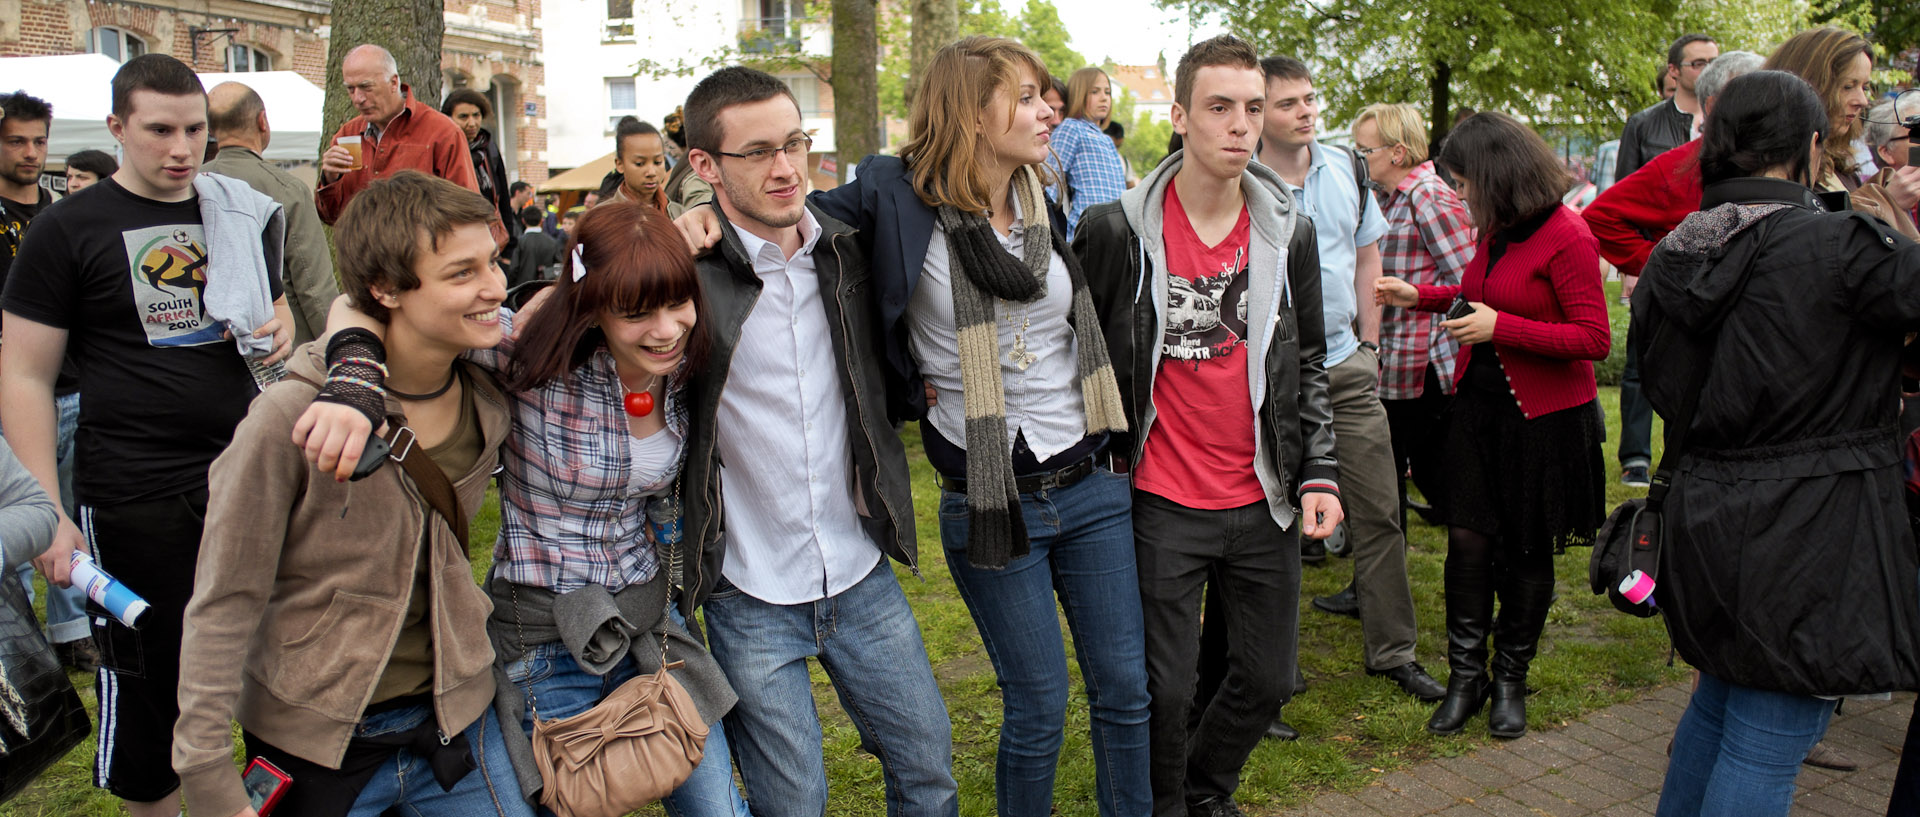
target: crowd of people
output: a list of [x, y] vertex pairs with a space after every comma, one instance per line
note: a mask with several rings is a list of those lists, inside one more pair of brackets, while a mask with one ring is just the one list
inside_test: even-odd
[[[1824, 27], [1795, 35], [1764, 57], [1689, 33], [1668, 50], [1673, 96], [1627, 120], [1617, 181], [1580, 214], [1561, 202], [1573, 179], [1532, 127], [1498, 111], [1464, 116], [1437, 145], [1417, 107], [1383, 102], [1360, 110], [1345, 148], [1327, 143], [1309, 67], [1226, 34], [1192, 46], [1174, 71], [1176, 149], [1137, 179], [1120, 156], [1109, 76], [1089, 66], [1060, 79], [1022, 43], [977, 35], [944, 46], [928, 63], [898, 155], [865, 157], [845, 185], [810, 191], [811, 140], [787, 85], [751, 67], [723, 67], [700, 81], [663, 129], [629, 117], [614, 127], [614, 171], [580, 212], [552, 213], [506, 172], [483, 95], [455, 90], [437, 109], [416, 98], [382, 47], [352, 48], [341, 69], [355, 111], [324, 150], [313, 190], [261, 158], [273, 134], [263, 99], [235, 82], [206, 89], [187, 65], [159, 53], [129, 59], [113, 78], [111, 129], [122, 155], [74, 154], [62, 200], [38, 186], [52, 111], [23, 92], [0, 98], [1, 530], [7, 567], [45, 575], [49, 640], [70, 667], [93, 670], [100, 706], [93, 779], [137, 817], [259, 815], [233, 746], [292, 778], [275, 816], [618, 814], [640, 803], [581, 805], [579, 785], [549, 750], [555, 733], [672, 679], [671, 727], [693, 738], [650, 790], [673, 816], [822, 815], [832, 810], [810, 665], [818, 664], [878, 765], [890, 815], [958, 815], [951, 721], [895, 564], [924, 579], [901, 425], [914, 421], [939, 487], [938, 546], [992, 665], [1002, 701], [992, 811], [1018, 817], [1051, 814], [1069, 707], [1068, 638], [1085, 689], [1100, 814], [1231, 817], [1247, 760], [1263, 738], [1299, 739], [1282, 710], [1307, 685], [1298, 662], [1301, 573], [1338, 533], [1354, 580], [1309, 608], [1360, 620], [1360, 668], [1432, 708], [1427, 731], [1525, 735], [1529, 669], [1548, 637], [1556, 554], [1594, 542], [1611, 482], [1650, 487], [1669, 512], [1657, 592], [1676, 650], [1699, 674], [1673, 744], [1659, 815], [1783, 815], [1839, 699], [1920, 689], [1919, 435], [1900, 397], [1920, 391], [1920, 270], [1910, 108], [1873, 99], [1869, 43]], [[1445, 526], [1445, 682], [1421, 666], [1407, 540], [1409, 509]], [[1615, 473], [1593, 364], [1612, 351], [1601, 258], [1635, 280]], [[139, 629], [84, 611], [69, 571], [83, 551], [152, 605]], [[497, 479], [501, 525], [484, 581], [474, 582], [468, 528]], [[1915, 720], [1888, 814], [1920, 814], [1920, 716]], [[1654, 412], [1669, 420], [1657, 466], [1650, 431]]]

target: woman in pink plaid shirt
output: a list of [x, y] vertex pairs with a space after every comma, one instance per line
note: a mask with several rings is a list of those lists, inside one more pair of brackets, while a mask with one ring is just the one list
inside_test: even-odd
[[[1366, 158], [1370, 174], [1382, 196], [1382, 208], [1390, 228], [1380, 242], [1384, 274], [1417, 285], [1459, 285], [1461, 272], [1473, 257], [1476, 233], [1467, 210], [1451, 187], [1440, 178], [1428, 156], [1428, 129], [1414, 106], [1406, 104], [1377, 104], [1364, 108], [1352, 126], [1355, 151]], [[1388, 413], [1396, 465], [1430, 499], [1438, 495], [1440, 419], [1452, 392], [1457, 341], [1439, 327], [1444, 315], [1386, 306], [1382, 316], [1379, 395]], [[1401, 490], [1403, 508], [1409, 505], [1403, 480]]]

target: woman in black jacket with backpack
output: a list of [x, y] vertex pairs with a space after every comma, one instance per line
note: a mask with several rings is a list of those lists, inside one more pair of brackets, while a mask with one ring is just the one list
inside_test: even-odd
[[1701, 671], [1700, 683], [1676, 734], [1658, 815], [1787, 815], [1800, 761], [1825, 731], [1835, 696], [1915, 689], [1920, 685], [1920, 569], [1906, 515], [1898, 433], [1899, 363], [1905, 334], [1920, 329], [1920, 249], [1877, 220], [1824, 203], [1808, 186], [1828, 121], [1824, 105], [1807, 83], [1785, 72], [1762, 71], [1736, 79], [1715, 99], [1699, 157], [1705, 192], [1702, 206], [1659, 245], [1634, 296], [1634, 332], [1645, 332], [1643, 380], [1655, 409], [1671, 419], [1697, 400], [1690, 425], [1668, 432], [1674, 466], [1666, 502], [1667, 535], [1655, 597], [1680, 655]]

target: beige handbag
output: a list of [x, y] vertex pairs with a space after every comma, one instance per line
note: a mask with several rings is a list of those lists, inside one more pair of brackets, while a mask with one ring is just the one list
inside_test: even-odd
[[702, 759], [709, 729], [682, 684], [668, 671], [683, 666], [683, 662], [668, 661], [666, 636], [661, 637], [662, 668], [654, 674], [632, 678], [591, 709], [571, 717], [549, 721], [540, 720], [531, 684], [525, 689], [534, 726], [531, 737], [534, 759], [543, 783], [541, 803], [560, 817], [621, 817], [667, 796], [686, 781]]

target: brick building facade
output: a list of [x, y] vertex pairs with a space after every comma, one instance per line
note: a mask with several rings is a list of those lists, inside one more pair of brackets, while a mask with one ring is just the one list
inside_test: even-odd
[[[0, 0], [0, 56], [34, 56], [97, 52], [122, 60], [146, 52], [164, 52], [190, 64], [198, 71], [291, 70], [324, 88], [331, 0]], [[489, 126], [508, 159], [510, 176], [538, 184], [547, 177], [545, 76], [541, 56], [541, 0], [446, 0], [442, 60], [445, 88], [470, 87], [483, 92], [496, 104]]]

